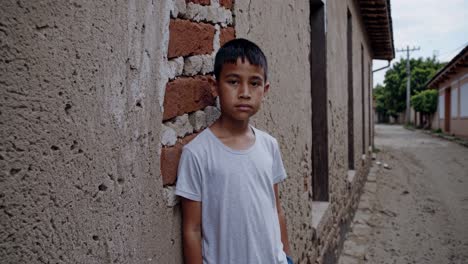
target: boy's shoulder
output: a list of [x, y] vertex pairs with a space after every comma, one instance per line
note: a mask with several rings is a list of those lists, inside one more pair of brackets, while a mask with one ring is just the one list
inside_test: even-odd
[[209, 140], [210, 135], [209, 134], [210, 132], [208, 128], [206, 128], [197, 135], [188, 143], [183, 147], [184, 150], [188, 150], [191, 152], [195, 153], [201, 150], [203, 150]]
[[259, 129], [252, 126], [253, 131], [254, 130], [256, 137], [258, 140], [266, 142], [268, 144], [278, 144], [276, 138], [271, 135], [267, 132]]
[[[193, 153], [197, 153], [202, 152], [206, 149], [210, 142], [216, 142], [215, 135], [207, 128], [206, 128], [187, 144], [183, 148], [188, 150]], [[277, 139], [265, 131], [259, 129], [251, 126], [259, 143], [266, 145], [269, 147], [277, 147], [278, 145]]]

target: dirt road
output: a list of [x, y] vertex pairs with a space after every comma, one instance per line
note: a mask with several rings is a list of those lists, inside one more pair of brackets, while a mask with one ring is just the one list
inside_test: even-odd
[[376, 126], [375, 146], [381, 151], [377, 154], [378, 159], [388, 164], [392, 170], [384, 170], [376, 177], [377, 187], [372, 220], [374, 227], [370, 241], [368, 257], [368, 263], [468, 263], [468, 148], [415, 131], [410, 131], [398, 126]]

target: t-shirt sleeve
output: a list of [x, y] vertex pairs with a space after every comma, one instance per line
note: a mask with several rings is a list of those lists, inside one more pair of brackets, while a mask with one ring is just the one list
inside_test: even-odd
[[195, 156], [189, 149], [183, 148], [182, 154], [179, 162], [178, 169], [178, 173], [175, 194], [194, 201], [202, 201], [202, 175], [200, 165], [197, 161]]
[[275, 139], [274, 143], [273, 158], [273, 173], [274, 177], [273, 180], [274, 184], [278, 183], [286, 179], [287, 176], [283, 163], [278, 143]]

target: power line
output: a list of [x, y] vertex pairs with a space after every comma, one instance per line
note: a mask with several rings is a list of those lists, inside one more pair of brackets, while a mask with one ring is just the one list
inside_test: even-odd
[[452, 54], [455, 52], [457, 52], [461, 49], [467, 46], [468, 45], [468, 41], [466, 42], [462, 45], [450, 51], [439, 54], [438, 56], [441, 57], [445, 55]]
[[416, 51], [420, 50], [420, 47], [413, 47], [411, 50], [408, 45], [406, 49], [398, 49], [395, 51], [400, 52], [406, 52], [407, 54], [407, 82], [406, 101], [406, 124], [409, 124], [410, 122], [410, 81], [411, 77], [410, 62], [410, 52]]

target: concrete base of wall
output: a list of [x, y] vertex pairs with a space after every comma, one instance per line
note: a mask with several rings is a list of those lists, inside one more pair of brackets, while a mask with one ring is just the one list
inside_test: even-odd
[[[325, 223], [321, 223], [317, 225], [319, 228], [315, 240], [319, 249], [318, 255], [315, 263], [324, 264], [332, 264], [337, 263], [339, 257], [343, 249], [346, 235], [349, 233], [351, 224], [358, 207], [370, 169], [372, 160], [368, 157], [372, 156], [367, 154], [366, 159], [362, 160], [362, 165], [359, 169], [348, 174], [348, 180], [351, 173], [353, 177], [348, 186], [348, 197], [347, 204], [342, 208], [340, 210], [338, 219], [330, 217], [329, 218], [325, 217], [322, 218]], [[320, 205], [322, 211], [324, 211], [325, 206], [322, 202]], [[328, 212], [328, 205], [326, 209]]]
[[360, 199], [363, 193], [364, 187], [368, 177], [371, 165], [371, 159], [366, 159], [364, 165], [357, 178], [355, 183], [354, 181], [351, 187], [352, 191], [349, 193], [351, 194], [350, 201], [346, 207], [343, 211], [345, 213], [342, 217], [340, 222], [337, 234], [337, 243], [332, 247], [327, 250], [324, 255], [324, 264], [333, 264], [337, 263], [343, 249], [346, 236], [351, 229], [351, 224], [358, 207]]

